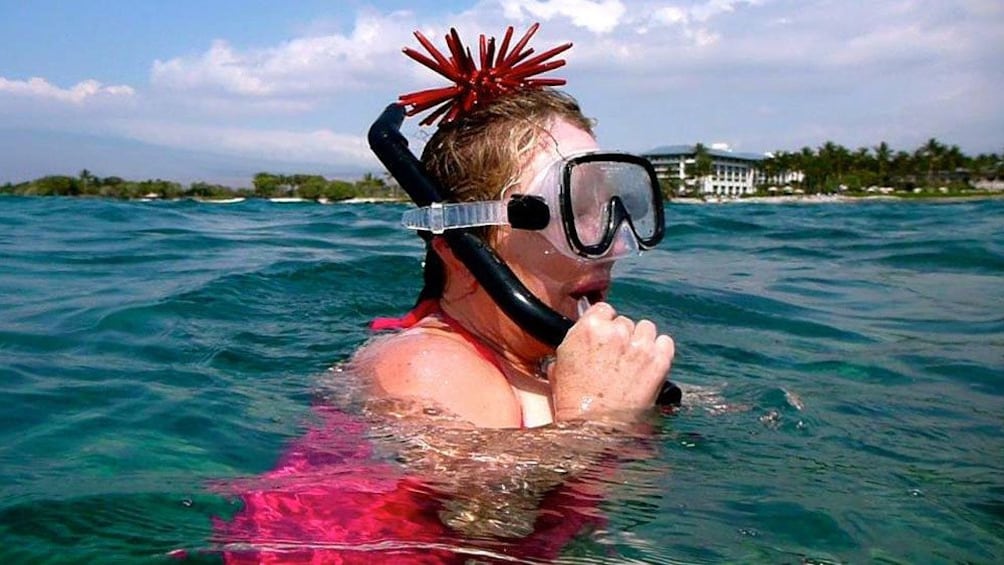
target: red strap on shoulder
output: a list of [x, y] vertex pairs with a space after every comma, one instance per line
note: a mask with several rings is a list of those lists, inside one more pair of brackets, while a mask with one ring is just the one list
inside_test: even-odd
[[502, 371], [501, 366], [494, 351], [488, 347], [466, 329], [459, 322], [442, 311], [437, 299], [427, 299], [418, 304], [404, 316], [399, 318], [375, 318], [370, 325], [371, 331], [402, 330], [413, 327], [424, 318], [434, 314], [453, 331], [459, 335], [474, 347], [482, 358], [488, 361]]
[[444, 312], [440, 311], [439, 316], [452, 330], [465, 339], [468, 343], [474, 347], [481, 357], [495, 366], [499, 371], [504, 373], [496, 353], [454, 319]]
[[405, 316], [398, 318], [388, 317], [376, 318], [371, 323], [369, 328], [373, 331], [396, 330], [402, 330], [410, 328], [414, 326], [421, 320], [431, 314], [439, 311], [439, 304], [437, 299], [426, 299], [419, 303], [409, 312]]
[[454, 319], [440, 309], [439, 301], [435, 299], [427, 299], [418, 304], [404, 316], [400, 318], [387, 317], [374, 319], [369, 326], [372, 331], [396, 330], [403, 330], [413, 327], [426, 317], [434, 314], [453, 331], [474, 347], [480, 356], [497, 368], [500, 372], [504, 374], [502, 366], [496, 353]]

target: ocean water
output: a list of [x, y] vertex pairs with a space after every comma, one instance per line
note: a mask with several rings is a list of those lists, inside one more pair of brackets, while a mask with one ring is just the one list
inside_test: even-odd
[[[880, 201], [845, 204], [669, 204], [668, 234], [660, 249], [620, 266], [610, 300], [627, 315], [649, 317], [675, 337], [678, 352], [671, 376], [686, 392], [681, 410], [652, 416], [648, 431], [604, 440], [617, 447], [577, 477], [579, 493], [599, 491], [587, 509], [566, 508], [561, 516], [588, 515], [601, 521], [545, 557], [519, 553], [542, 510], [529, 507], [493, 519], [494, 532], [456, 536], [434, 548], [393, 533], [366, 547], [323, 546], [326, 551], [352, 550], [365, 560], [391, 559], [409, 548], [479, 561], [606, 563], [861, 563], [1000, 563], [1004, 558], [1004, 200], [931, 203]], [[235, 546], [219, 532], [245, 508], [239, 489], [222, 488], [269, 473], [288, 449], [317, 427], [316, 408], [339, 397], [342, 373], [330, 370], [368, 338], [367, 321], [407, 311], [418, 289], [421, 249], [417, 238], [395, 226], [403, 205], [152, 202], [3, 197], [0, 204], [0, 553], [4, 562], [215, 562]], [[483, 459], [465, 467], [466, 479], [510, 503]], [[363, 437], [394, 447], [394, 433], [354, 428]], [[281, 542], [291, 552], [317, 542], [287, 535]], [[441, 490], [409, 492], [448, 505]], [[619, 457], [625, 446], [643, 446], [644, 455]], [[390, 455], [381, 468], [409, 465]]]

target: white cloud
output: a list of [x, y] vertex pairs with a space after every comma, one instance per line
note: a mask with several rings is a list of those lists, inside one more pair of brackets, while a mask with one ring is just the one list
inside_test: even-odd
[[104, 98], [117, 98], [130, 97], [135, 94], [133, 88], [125, 85], [110, 85], [106, 86], [95, 80], [85, 80], [67, 89], [59, 88], [41, 77], [33, 77], [25, 81], [6, 79], [0, 75], [0, 93], [36, 99], [53, 100], [60, 102], [80, 105], [89, 100]]
[[374, 160], [361, 134], [383, 105], [399, 93], [445, 85], [445, 80], [400, 54], [403, 46], [421, 49], [411, 33], [418, 28], [442, 50], [444, 33], [454, 25], [469, 46], [475, 47], [478, 33], [499, 37], [509, 23], [520, 36], [532, 21], [545, 22], [532, 43], [537, 52], [567, 40], [576, 46], [562, 56], [569, 64], [553, 74], [570, 80], [568, 89], [600, 123], [604, 144], [638, 151], [660, 144], [717, 139], [729, 141], [739, 150], [759, 150], [818, 144], [829, 139], [851, 146], [885, 140], [905, 145], [934, 136], [998, 151], [1004, 117], [997, 93], [1004, 89], [1004, 5], [997, 0], [877, 0], [869, 3], [808, 0], [472, 0], [462, 13], [364, 12], [344, 31], [334, 25], [307, 27], [284, 42], [247, 46], [226, 38], [151, 63], [149, 84], [139, 89], [89, 80], [61, 89], [41, 77], [23, 81], [0, 78], [0, 124], [118, 135], [158, 145], [258, 159], [373, 166]]
[[523, 19], [525, 15], [534, 18], [538, 18], [548, 21], [558, 17], [564, 17], [570, 19], [573, 25], [586, 29], [594, 33], [608, 33], [616, 28], [627, 11], [623, 2], [615, 0], [502, 0], [503, 13], [507, 19]]
[[686, 23], [689, 19], [687, 11], [677, 6], [665, 6], [655, 8], [652, 12], [652, 19], [659, 23], [666, 25], [676, 25]]
[[692, 6], [688, 11], [691, 18], [696, 21], [701, 22], [707, 21], [719, 15], [733, 12], [737, 5], [743, 4], [748, 5], [755, 5], [759, 3], [755, 0], [707, 0], [706, 2]]
[[994, 59], [1004, 63], [1004, 53], [992, 46], [1004, 44], [1004, 9], [993, 9], [976, 2], [948, 5], [930, 0], [901, 0], [894, 2], [844, 3], [837, 6], [831, 3], [784, 0], [711, 0], [700, 2], [671, 2], [649, 1], [633, 5], [614, 32], [598, 37], [586, 30], [551, 22], [563, 39], [574, 41], [576, 47], [568, 54], [569, 68], [641, 80], [646, 73], [656, 72], [663, 75], [686, 73], [725, 77], [749, 72], [797, 74], [830, 72], [834, 67], [851, 70], [863, 78], [903, 70], [906, 66], [969, 64]]
[[660, 1], [636, 1], [629, 4], [618, 0], [499, 0], [505, 18], [518, 20], [537, 19], [548, 21], [566, 19], [574, 26], [594, 34], [607, 34], [613, 32], [619, 27], [632, 27], [634, 31], [645, 33], [661, 26], [691, 28], [685, 34], [699, 42], [706, 42], [706, 38], [714, 34], [700, 27], [705, 23], [732, 12], [742, 5], [754, 6], [761, 4], [763, 0], [706, 0], [702, 2]]
[[351, 34], [333, 34], [296, 38], [275, 46], [239, 50], [223, 39], [214, 41], [210, 48], [200, 55], [153, 61], [150, 82], [157, 88], [205, 93], [219, 93], [248, 97], [293, 96], [317, 98], [336, 92], [360, 90], [397, 74], [406, 67], [399, 50], [401, 46], [413, 42], [409, 31], [417, 27], [408, 13], [397, 12], [384, 16], [370, 15], [360, 16]]
[[149, 120], [124, 120], [111, 123], [111, 129], [130, 138], [146, 143], [191, 150], [261, 159], [294, 162], [307, 162], [336, 165], [355, 164], [374, 164], [375, 160], [363, 136], [341, 134], [328, 129], [318, 129], [306, 131], [178, 123], [171, 121]]
[[206, 86], [217, 87], [222, 90], [238, 94], [258, 95], [271, 93], [272, 87], [264, 82], [253, 70], [260, 65], [258, 59], [262, 58], [253, 54], [239, 56], [224, 40], [216, 40], [209, 50], [200, 57], [192, 59], [177, 58], [164, 62], [158, 60], [154, 61], [152, 71], [152, 81], [155, 85], [181, 89], [193, 89]]
[[[541, 45], [573, 40], [577, 47], [566, 59], [584, 67], [609, 67], [614, 72], [689, 61], [682, 50], [696, 49], [707, 51], [727, 44], [717, 20], [733, 13], [739, 5], [758, 6], [759, 0], [709, 0], [687, 3], [652, 0], [630, 3], [619, 0], [501, 0], [478, 3], [462, 14], [442, 14], [419, 21], [413, 12], [369, 13], [359, 15], [349, 33], [321, 33], [293, 39], [276, 45], [242, 49], [221, 38], [200, 54], [153, 61], [150, 80], [153, 88], [175, 92], [188, 92], [202, 101], [215, 96], [239, 105], [266, 99], [291, 107], [306, 108], [337, 93], [356, 93], [391, 84], [396, 88], [429, 87], [443, 84], [426, 68], [413, 64], [399, 53], [402, 46], [409, 46], [423, 51], [412, 36], [412, 30], [419, 29], [443, 51], [445, 31], [455, 25], [468, 42], [479, 33], [499, 36], [506, 23], [548, 22], [534, 40]], [[748, 34], [738, 33], [740, 39]]]

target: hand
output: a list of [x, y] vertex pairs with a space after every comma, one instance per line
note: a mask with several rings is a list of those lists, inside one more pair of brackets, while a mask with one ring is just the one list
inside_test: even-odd
[[636, 323], [626, 317], [618, 315], [612, 306], [601, 302], [591, 306], [572, 327], [559, 347], [549, 375], [556, 421], [580, 419], [627, 412], [638, 412], [652, 407], [670, 368], [675, 351], [673, 339], [666, 335], [658, 335], [655, 325], [646, 319]]

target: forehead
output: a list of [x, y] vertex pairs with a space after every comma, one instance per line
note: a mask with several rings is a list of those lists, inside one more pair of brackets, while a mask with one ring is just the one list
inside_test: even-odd
[[543, 168], [561, 157], [585, 151], [591, 151], [600, 148], [592, 135], [564, 120], [556, 120], [549, 129], [547, 134], [541, 136], [540, 144], [530, 161], [525, 174], [532, 177]]
[[598, 149], [598, 145], [595, 139], [592, 135], [564, 120], [557, 120], [550, 130], [552, 138], [548, 144], [555, 153], [561, 155], [569, 155], [573, 153]]

